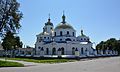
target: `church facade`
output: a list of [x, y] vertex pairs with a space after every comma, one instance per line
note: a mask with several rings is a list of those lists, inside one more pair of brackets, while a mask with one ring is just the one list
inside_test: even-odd
[[108, 56], [114, 56], [118, 55], [118, 52], [114, 50], [99, 50], [93, 49], [92, 45], [94, 44], [91, 42], [89, 37], [85, 35], [82, 29], [81, 30], [81, 34], [77, 36], [76, 35], [76, 31], [70, 24], [66, 22], [65, 18], [66, 18], [64, 14], [63, 14], [62, 18], [62, 22], [60, 22], [54, 29], [54, 25], [53, 24], [50, 20], [50, 18], [49, 18], [47, 23], [46, 21], [44, 28], [43, 26], [43, 30], [40, 34], [36, 35], [37, 37], [35, 44], [35, 48], [18, 48], [15, 50], [6, 50], [2, 49], [1, 43], [0, 46], [0, 56], [8, 56], [13, 57], [11, 56], [16, 57], [14, 56], [19, 57], [34, 57], [32, 58], [37, 57], [37, 58], [40, 57], [51, 57], [56, 58], [60, 57], [65, 58], [73, 58], [80, 57], [78, 58], [91, 57], [99, 57], [103, 56], [101, 57]]
[[77, 36], [76, 35], [76, 31], [70, 24], [66, 22], [65, 18], [66, 18], [64, 14], [63, 14], [62, 18], [62, 22], [60, 22], [54, 29], [54, 26], [52, 22], [51, 22], [49, 17], [47, 24], [46, 22], [45, 25], [43, 28], [43, 32], [39, 33], [41, 34], [36, 35], [37, 37], [37, 39], [35, 45], [36, 55], [76, 55], [77, 53], [78, 57], [80, 55], [87, 55], [87, 53], [92, 54], [93, 54], [94, 49], [92, 47], [92, 41], [91, 43], [90, 38], [83, 33], [83, 30], [81, 30], [81, 35]]

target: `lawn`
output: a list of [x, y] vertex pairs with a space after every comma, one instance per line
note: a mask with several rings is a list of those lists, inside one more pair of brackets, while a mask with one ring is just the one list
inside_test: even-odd
[[69, 62], [73, 62], [77, 60], [69, 59], [41, 59], [37, 60], [39, 59], [35, 59], [23, 58], [8, 58], [6, 59], [15, 60], [24, 61], [28, 62], [41, 63], [58, 63]]
[[20, 63], [15, 62], [3, 61], [0, 60], [0, 67], [23, 67], [24, 65]]

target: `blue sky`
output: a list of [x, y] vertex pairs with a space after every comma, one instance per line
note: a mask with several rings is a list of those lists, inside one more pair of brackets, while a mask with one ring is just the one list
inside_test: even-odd
[[61, 17], [63, 13], [63, 9], [65, 11], [66, 19], [66, 21], [75, 28], [77, 32], [77, 36], [80, 35], [80, 30], [82, 29], [84, 30], [84, 34], [90, 37], [92, 42], [96, 42], [96, 44], [103, 40], [106, 40], [110, 38], [114, 38], [119, 39], [120, 37], [120, 0], [17, 0], [19, 1], [21, 5], [20, 10], [24, 15], [23, 14], [23, 18], [21, 21], [22, 28], [20, 30], [19, 37], [20, 35], [21, 39], [25, 45], [34, 46], [36, 39], [36, 35], [42, 32], [42, 28], [43, 28], [45, 22], [47, 22], [48, 16], [49, 12], [50, 13], [51, 21], [54, 25], [55, 28], [57, 24], [61, 22]]

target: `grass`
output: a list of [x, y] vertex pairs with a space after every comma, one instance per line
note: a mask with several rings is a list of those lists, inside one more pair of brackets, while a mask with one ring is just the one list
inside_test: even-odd
[[3, 61], [0, 60], [0, 67], [23, 67], [24, 65], [20, 63], [15, 62]]
[[24, 61], [28, 62], [41, 63], [60, 63], [69, 62], [73, 62], [77, 60], [69, 59], [39, 59], [41, 60], [35, 59], [23, 58], [8, 58], [6, 59], [15, 60]]

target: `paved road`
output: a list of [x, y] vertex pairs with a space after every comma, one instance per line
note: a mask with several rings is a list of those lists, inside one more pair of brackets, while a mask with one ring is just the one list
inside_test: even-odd
[[25, 67], [13, 67], [9, 68], [11, 67], [5, 68], [7, 67], [3, 68], [0, 68], [0, 72], [120, 72], [120, 57], [112, 57], [108, 58], [103, 58], [91, 60], [85, 61], [72, 62], [68, 63], [51, 64], [39, 64], [33, 63], [23, 62], [21, 63], [26, 63], [27, 66]]

